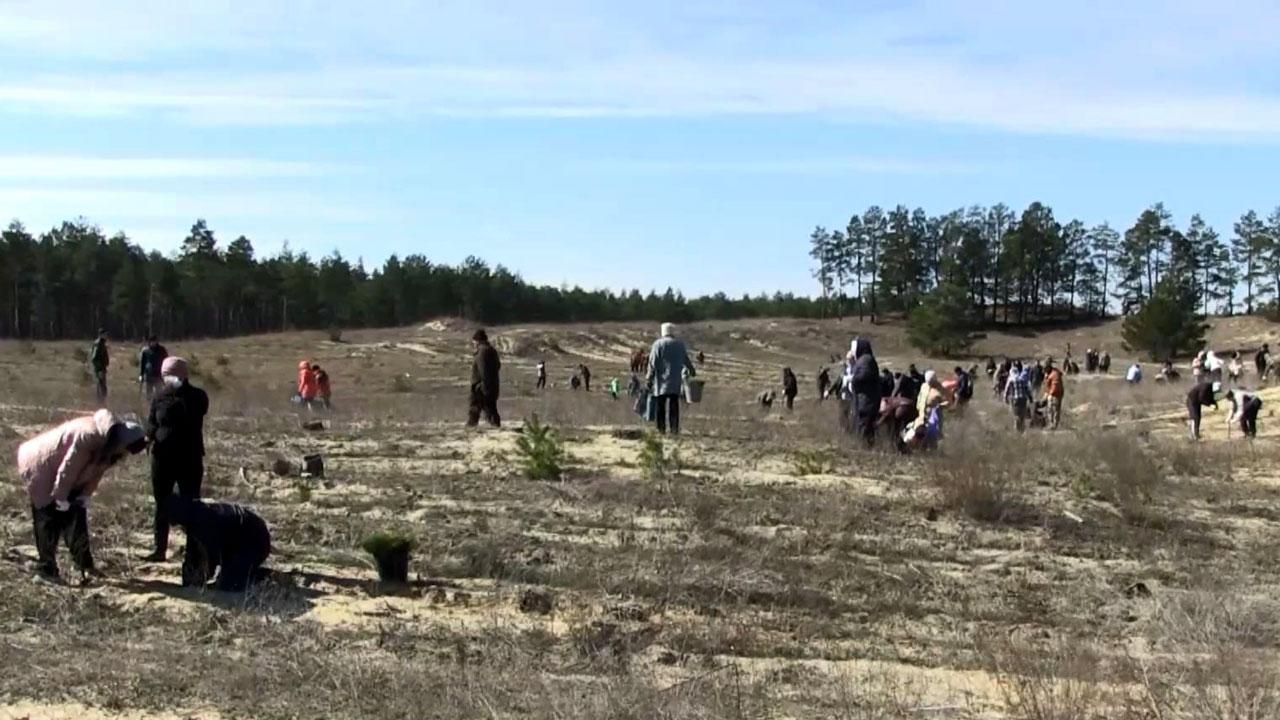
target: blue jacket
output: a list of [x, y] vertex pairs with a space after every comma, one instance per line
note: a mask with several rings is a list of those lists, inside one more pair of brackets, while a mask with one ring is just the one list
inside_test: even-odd
[[656, 341], [651, 348], [648, 378], [653, 387], [653, 393], [658, 396], [676, 396], [682, 394], [683, 370], [687, 369], [690, 377], [696, 376], [696, 370], [688, 355], [687, 348], [683, 341], [672, 337], [663, 337]]

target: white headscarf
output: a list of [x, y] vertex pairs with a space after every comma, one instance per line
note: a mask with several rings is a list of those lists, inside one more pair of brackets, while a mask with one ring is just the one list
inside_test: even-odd
[[661, 337], [674, 337], [675, 327], [673, 323], [667, 322], [661, 323]]

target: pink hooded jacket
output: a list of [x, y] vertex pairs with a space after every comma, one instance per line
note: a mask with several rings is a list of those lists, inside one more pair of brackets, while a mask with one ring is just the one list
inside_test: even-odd
[[101, 409], [93, 415], [72, 419], [25, 442], [18, 449], [17, 458], [19, 479], [26, 485], [32, 505], [37, 508], [43, 508], [56, 501], [66, 501], [74, 492], [84, 498], [93, 494], [109, 466], [105, 461], [104, 454], [110, 428], [119, 421], [109, 410]]

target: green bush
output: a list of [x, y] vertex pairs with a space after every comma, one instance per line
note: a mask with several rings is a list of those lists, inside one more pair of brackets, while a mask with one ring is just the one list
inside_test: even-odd
[[567, 459], [567, 455], [562, 441], [552, 428], [541, 423], [535, 413], [524, 425], [521, 436], [517, 441], [517, 451], [521, 459], [521, 467], [526, 477], [532, 480], [557, 480], [562, 477]]
[[379, 531], [368, 536], [360, 545], [363, 550], [376, 558], [383, 557], [390, 554], [411, 551], [415, 545], [413, 539], [403, 534], [392, 531]]
[[834, 469], [834, 462], [828, 454], [819, 450], [800, 450], [793, 453], [794, 473], [798, 476], [823, 475], [830, 474]]

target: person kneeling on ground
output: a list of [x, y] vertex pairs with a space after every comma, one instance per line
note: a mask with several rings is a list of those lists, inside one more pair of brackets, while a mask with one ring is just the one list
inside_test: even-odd
[[217, 571], [217, 590], [242, 593], [257, 577], [271, 550], [271, 536], [265, 521], [250, 509], [231, 503], [214, 503], [192, 500], [173, 495], [167, 499], [166, 508], [169, 522], [182, 528], [187, 535], [186, 552], [182, 568], [182, 583], [184, 587], [204, 587]]
[[44, 578], [53, 580], [60, 578], [56, 557], [59, 537], [65, 539], [77, 568], [86, 576], [99, 576], [93, 560], [87, 513], [89, 502], [107, 471], [127, 455], [140, 453], [146, 446], [145, 430], [139, 424], [121, 420], [104, 408], [91, 415], [70, 420], [23, 443], [17, 453], [18, 475], [27, 488], [30, 501], [38, 559], [37, 572]]
[[1226, 398], [1231, 402], [1232, 411], [1228, 418], [1228, 426], [1233, 422], [1238, 422], [1245, 437], [1255, 438], [1257, 434], [1257, 417], [1263, 405], [1262, 399], [1255, 393], [1239, 389], [1234, 389], [1226, 392]]
[[1200, 433], [1202, 406], [1212, 406], [1215, 410], [1219, 408], [1216, 396], [1221, 390], [1221, 383], [1214, 381], [1203, 381], [1192, 387], [1187, 396], [1187, 406], [1189, 414], [1189, 420], [1190, 440], [1200, 440]]

